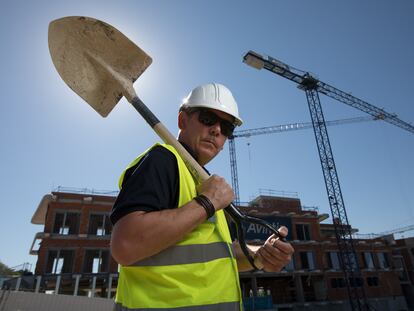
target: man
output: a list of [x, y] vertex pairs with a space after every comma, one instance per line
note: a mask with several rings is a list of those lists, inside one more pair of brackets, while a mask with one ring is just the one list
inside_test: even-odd
[[[222, 177], [214, 175], [198, 186], [173, 146], [156, 144], [136, 159], [121, 176], [120, 183], [121, 190], [113, 209], [111, 219], [114, 224], [111, 241], [111, 250], [113, 258], [121, 265], [116, 300], [116, 310], [163, 310], [167, 309], [182, 310], [241, 310], [241, 294], [238, 276], [238, 271], [245, 271], [253, 269], [236, 242], [232, 243], [224, 214], [222, 210], [232, 202], [234, 194], [231, 188]], [[222, 150], [226, 140], [232, 133], [235, 127], [242, 124], [236, 103], [230, 91], [221, 84], [212, 83], [196, 87], [184, 101], [180, 108], [178, 119], [179, 132], [178, 139], [186, 149], [190, 152], [200, 165], [204, 166]], [[263, 246], [251, 252], [253, 256], [258, 257], [266, 271], [279, 271], [290, 261], [293, 249], [290, 244], [269, 238]], [[283, 234], [287, 236], [287, 229], [282, 227]]]

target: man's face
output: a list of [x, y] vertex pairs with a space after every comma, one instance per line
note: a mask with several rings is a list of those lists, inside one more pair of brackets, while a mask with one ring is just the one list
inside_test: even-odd
[[226, 113], [212, 109], [204, 109], [209, 113], [213, 113], [218, 117], [218, 121], [211, 125], [204, 125], [199, 119], [201, 111], [197, 111], [190, 114], [186, 112], [181, 112], [179, 115], [179, 126], [180, 130], [179, 139], [184, 143], [189, 146], [196, 156], [198, 161], [201, 165], [205, 165], [217, 155], [222, 149], [227, 138], [223, 133], [220, 123], [220, 119], [233, 123], [234, 118]]

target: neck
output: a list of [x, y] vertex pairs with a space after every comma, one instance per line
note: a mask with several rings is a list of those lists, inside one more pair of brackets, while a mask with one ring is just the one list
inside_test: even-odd
[[179, 143], [181, 143], [183, 147], [187, 150], [194, 159], [198, 162], [198, 158], [196, 154], [194, 152], [189, 146], [189, 145], [184, 142], [180, 139], [178, 139]]

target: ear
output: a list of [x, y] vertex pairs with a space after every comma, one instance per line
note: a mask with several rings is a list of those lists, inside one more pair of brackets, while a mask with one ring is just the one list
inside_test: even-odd
[[181, 130], [185, 129], [188, 121], [188, 116], [185, 112], [181, 111], [180, 113], [179, 111], [178, 120], [178, 128]]

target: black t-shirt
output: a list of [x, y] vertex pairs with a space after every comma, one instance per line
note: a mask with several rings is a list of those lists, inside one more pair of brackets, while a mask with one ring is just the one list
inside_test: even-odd
[[147, 212], [158, 211], [165, 209], [172, 209], [178, 207], [179, 184], [179, 176], [177, 160], [174, 154], [162, 146], [156, 146], [149, 151], [137, 164], [126, 171], [123, 181], [122, 188], [114, 204], [110, 218], [113, 225], [122, 217], [134, 211], [143, 211]]
[[[159, 211], [166, 209], [173, 209], [178, 207], [179, 185], [179, 176], [177, 160], [174, 154], [167, 149], [161, 146], [155, 146], [145, 155], [141, 159], [138, 163], [126, 171], [123, 181], [122, 188], [114, 204], [110, 217], [113, 226], [121, 218], [126, 215], [135, 211], [142, 211], [146, 212]], [[236, 229], [234, 223], [230, 221], [229, 228], [233, 240], [236, 236]], [[181, 143], [191, 155], [195, 156], [190, 149], [185, 145]], [[208, 174], [210, 173], [204, 168]]]

